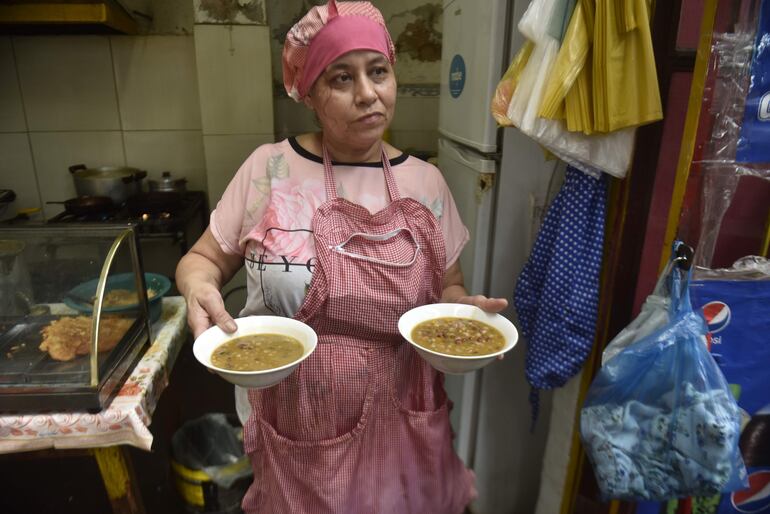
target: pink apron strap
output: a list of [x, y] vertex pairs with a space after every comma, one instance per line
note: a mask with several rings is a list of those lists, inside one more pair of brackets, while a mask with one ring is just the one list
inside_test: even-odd
[[[328, 200], [332, 200], [337, 198], [336, 191], [336, 186], [333, 173], [332, 161], [330, 157], [326, 146], [322, 144], [326, 195]], [[400, 193], [391, 169], [390, 163], [383, 144], [381, 151], [382, 164], [390, 200], [393, 201], [400, 199]]]

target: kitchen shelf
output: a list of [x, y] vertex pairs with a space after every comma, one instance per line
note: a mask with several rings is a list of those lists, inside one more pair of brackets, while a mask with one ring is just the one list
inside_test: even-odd
[[100, 32], [134, 34], [138, 33], [138, 23], [121, 5], [114, 1], [61, 1], [41, 2], [37, 1], [13, 2], [4, 2], [0, 4], [0, 31], [19, 33], [29, 32], [54, 32], [58, 31], [87, 33]]

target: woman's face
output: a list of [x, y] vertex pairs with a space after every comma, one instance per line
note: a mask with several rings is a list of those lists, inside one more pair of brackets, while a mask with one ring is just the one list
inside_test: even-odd
[[328, 66], [315, 82], [310, 92], [305, 98], [306, 105], [315, 111], [324, 132], [324, 137], [353, 148], [366, 148], [378, 142], [391, 122], [394, 113], [396, 94], [396, 82], [391, 64], [381, 53], [373, 51], [354, 51], [343, 55]]

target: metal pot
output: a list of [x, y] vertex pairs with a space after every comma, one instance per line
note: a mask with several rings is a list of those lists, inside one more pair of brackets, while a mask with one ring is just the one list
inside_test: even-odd
[[128, 167], [107, 167], [87, 168], [83, 163], [69, 167], [73, 178], [76, 191], [79, 196], [108, 196], [117, 205], [123, 204], [128, 197], [140, 193], [142, 189], [141, 182], [146, 176], [148, 172]]
[[170, 171], [164, 171], [160, 180], [149, 180], [149, 192], [169, 192], [184, 193], [186, 190], [186, 184], [187, 180], [184, 178], [172, 178]]

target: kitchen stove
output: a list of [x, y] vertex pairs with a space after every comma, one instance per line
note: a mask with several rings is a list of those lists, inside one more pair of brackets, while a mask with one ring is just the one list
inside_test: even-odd
[[112, 211], [99, 212], [86, 215], [77, 215], [64, 211], [47, 220], [49, 224], [70, 223], [120, 223], [124, 222], [135, 225], [139, 240], [148, 239], [168, 238], [179, 244], [182, 255], [188, 251], [187, 227], [198, 218], [204, 228], [208, 223], [208, 211], [206, 197], [206, 193], [202, 191], [189, 191], [182, 194], [181, 204], [177, 209], [157, 212], [156, 206], [148, 207], [145, 212], [141, 208], [141, 204], [135, 205], [130, 210], [124, 205]]

